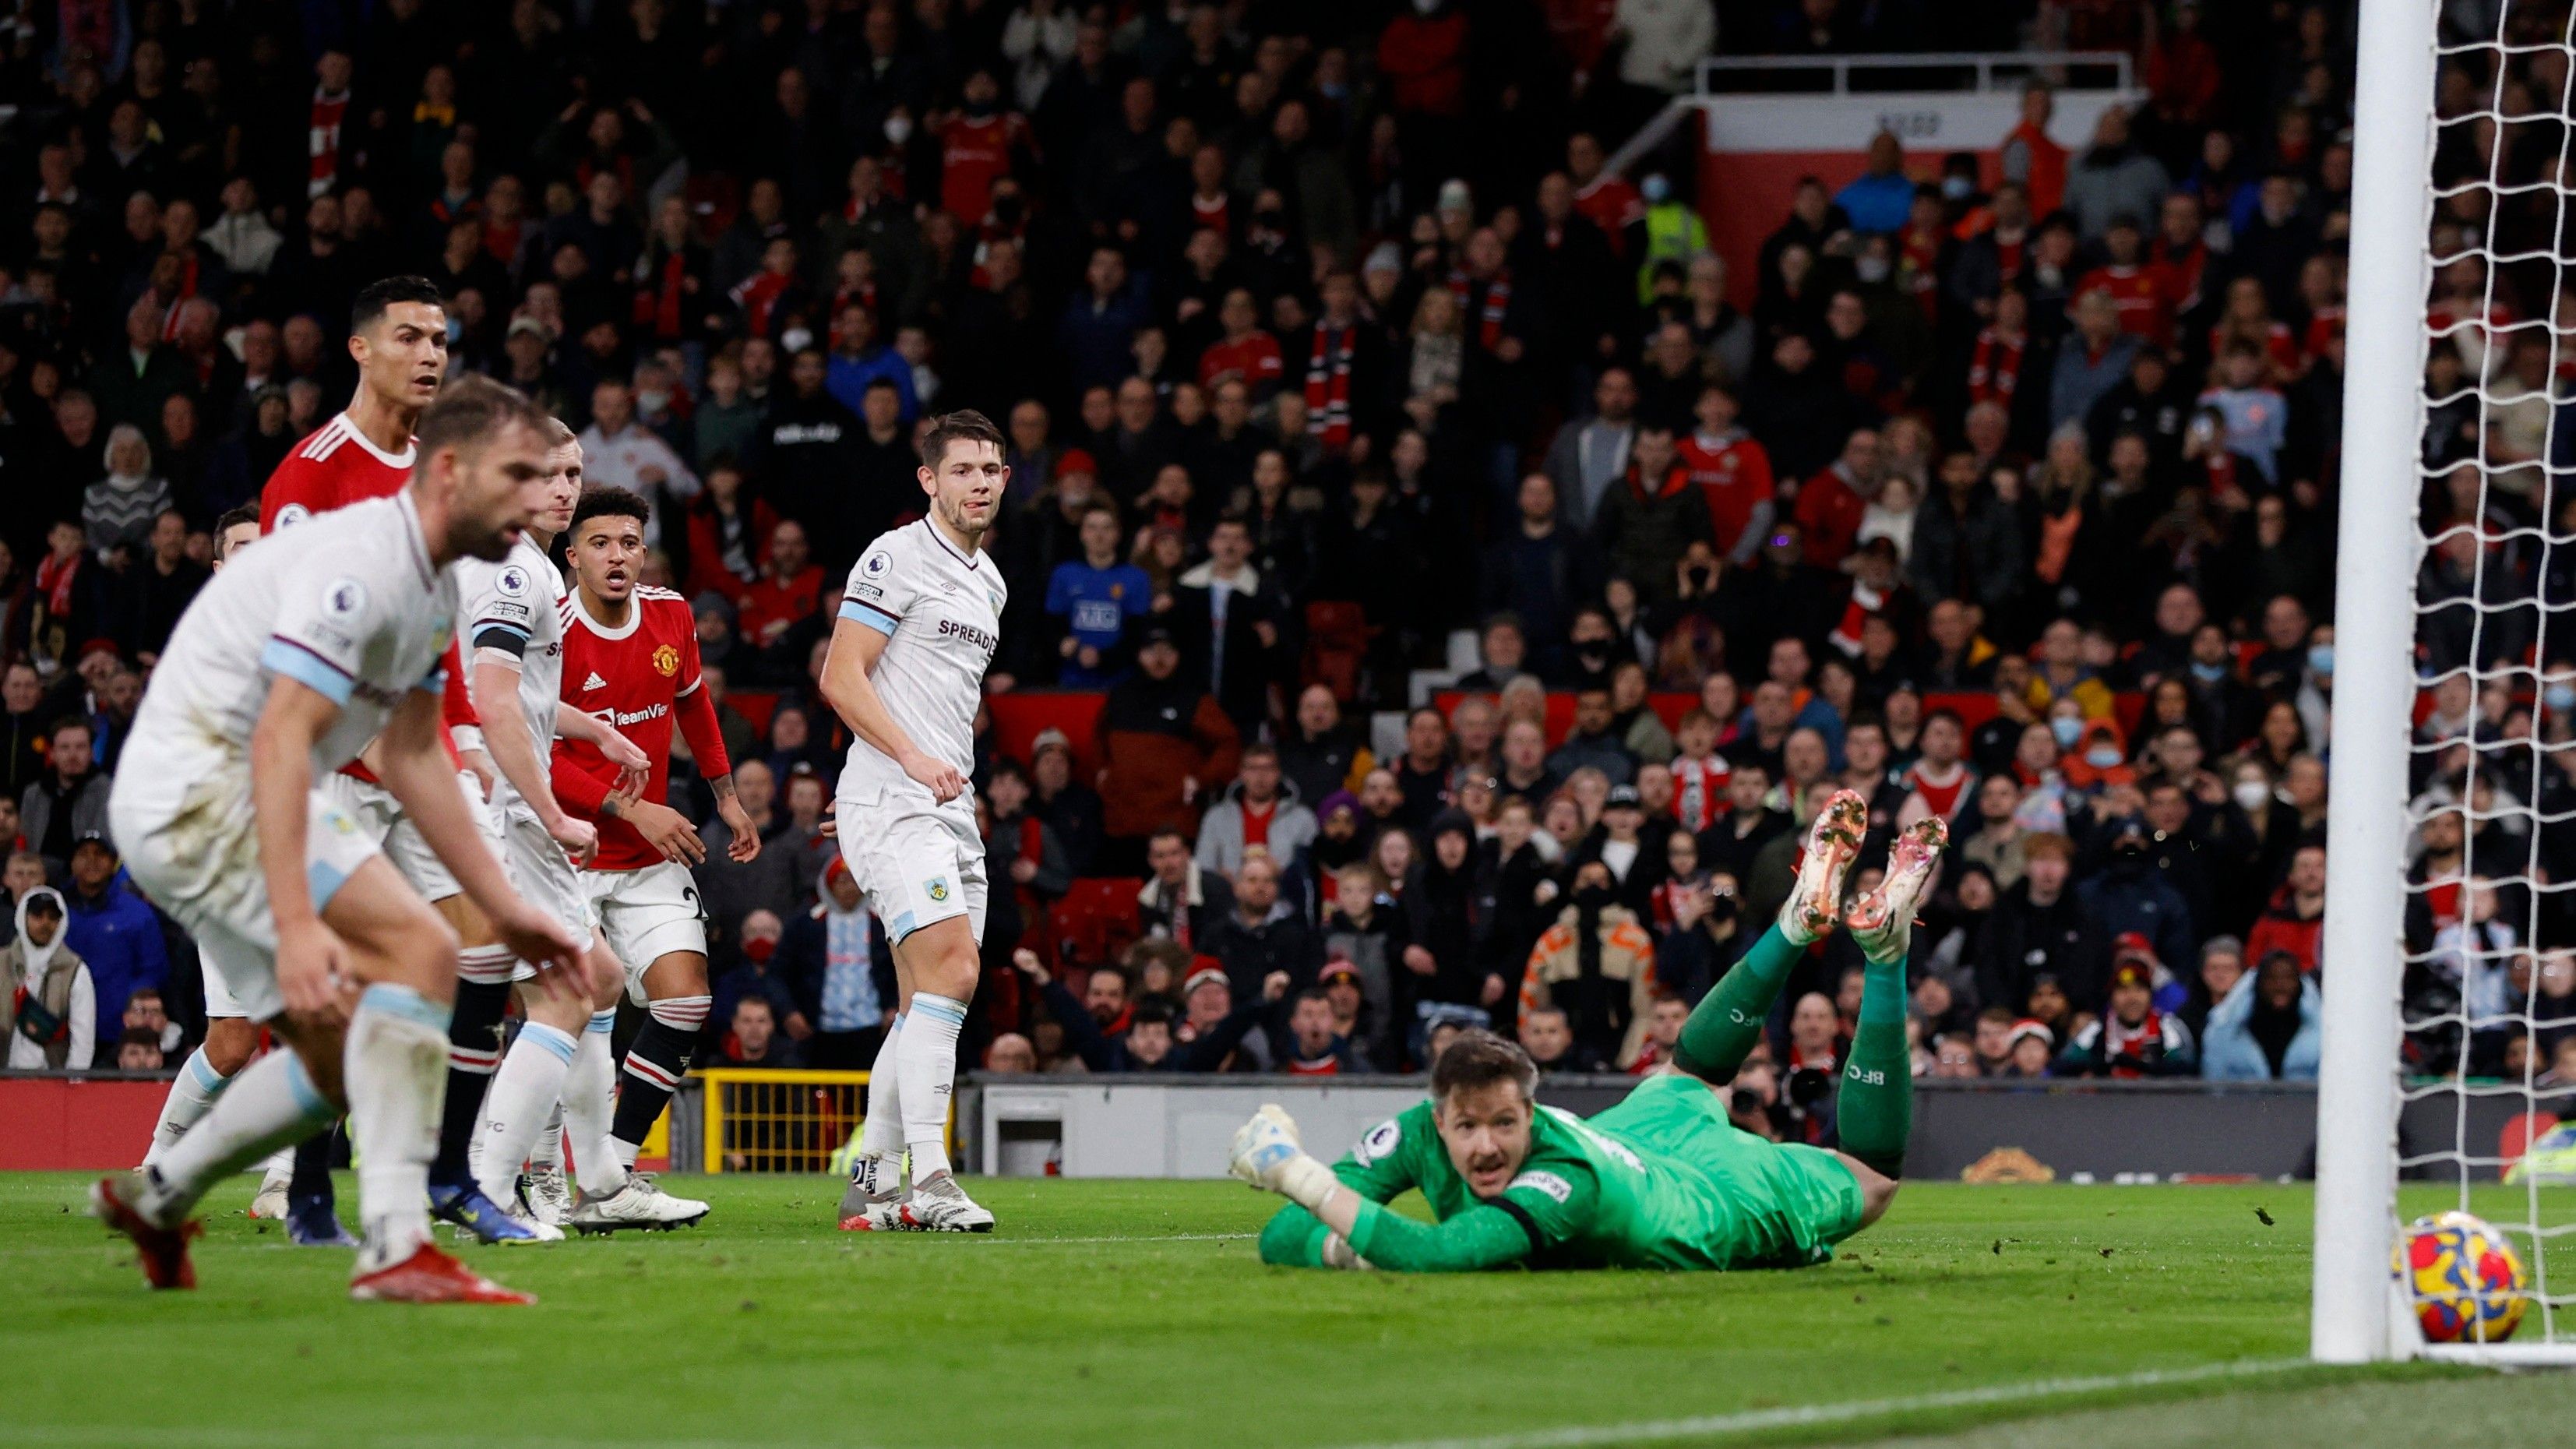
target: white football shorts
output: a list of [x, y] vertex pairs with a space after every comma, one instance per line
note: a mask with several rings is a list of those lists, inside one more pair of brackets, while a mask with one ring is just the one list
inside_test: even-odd
[[668, 860], [635, 870], [587, 870], [578, 872], [579, 884], [592, 909], [597, 926], [625, 971], [631, 1000], [644, 1003], [643, 975], [658, 958], [676, 952], [706, 953], [706, 917], [694, 878], [685, 866]]
[[[276, 927], [259, 855], [247, 760], [211, 756], [199, 760], [163, 758], [152, 769], [121, 772], [110, 803], [110, 824], [128, 870], [150, 899], [180, 922], [195, 939], [207, 971], [209, 1013], [267, 1021], [285, 1010], [275, 977]], [[307, 797], [306, 879], [316, 910], [323, 909], [342, 884], [379, 850], [375, 837], [327, 790], [316, 787]]]
[[840, 846], [855, 881], [885, 929], [890, 943], [897, 943], [923, 927], [964, 915], [979, 946], [985, 925], [988, 889], [984, 843], [976, 831], [972, 810], [919, 808], [907, 800], [842, 800], [838, 814]]

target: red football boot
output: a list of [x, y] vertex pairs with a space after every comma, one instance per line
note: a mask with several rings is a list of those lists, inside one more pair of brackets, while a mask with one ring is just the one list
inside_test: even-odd
[[188, 1241], [203, 1234], [201, 1225], [192, 1218], [174, 1229], [153, 1225], [134, 1204], [141, 1186], [141, 1174], [129, 1172], [100, 1179], [90, 1191], [90, 1214], [133, 1241], [149, 1285], [156, 1289], [193, 1289], [197, 1283], [188, 1251]]
[[532, 1305], [537, 1301], [534, 1295], [511, 1290], [486, 1279], [426, 1241], [407, 1260], [354, 1278], [349, 1291], [353, 1300], [425, 1303], [472, 1303], [506, 1305]]

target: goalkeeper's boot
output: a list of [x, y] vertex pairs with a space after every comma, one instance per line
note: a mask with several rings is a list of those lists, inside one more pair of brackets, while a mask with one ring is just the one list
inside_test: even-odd
[[1852, 937], [1870, 961], [1893, 962], [1905, 960], [1910, 949], [1910, 931], [1923, 895], [1929, 890], [1947, 840], [1946, 824], [1939, 816], [1929, 816], [1900, 832], [1890, 847], [1888, 871], [1877, 889], [1855, 903], [1843, 919]]
[[550, 1226], [561, 1227], [572, 1212], [573, 1197], [565, 1175], [559, 1166], [538, 1166], [530, 1169], [523, 1177], [520, 1186], [521, 1216]]
[[900, 1206], [902, 1225], [911, 1231], [990, 1233], [994, 1225], [994, 1215], [968, 1197], [949, 1172], [941, 1171], [915, 1184], [910, 1197]]
[[89, 1213], [133, 1242], [147, 1281], [154, 1289], [194, 1289], [196, 1280], [187, 1243], [202, 1233], [201, 1225], [191, 1217], [170, 1228], [155, 1222], [142, 1206], [154, 1196], [154, 1182], [143, 1170], [107, 1176], [94, 1184], [90, 1192]]
[[483, 1277], [424, 1240], [403, 1261], [352, 1277], [349, 1294], [353, 1300], [423, 1303], [470, 1303], [522, 1306], [535, 1304], [536, 1296], [506, 1288]]
[[1829, 934], [1840, 919], [1845, 878], [1859, 854], [1867, 826], [1867, 804], [1857, 792], [1846, 790], [1836, 793], [1811, 822], [1791, 894], [1783, 904], [1777, 921], [1782, 932], [1792, 943], [1804, 944]]
[[337, 1218], [333, 1197], [318, 1195], [293, 1197], [286, 1219], [288, 1240], [296, 1246], [354, 1249], [362, 1246], [357, 1238], [348, 1233]]
[[431, 1182], [428, 1194], [431, 1216], [458, 1226], [483, 1245], [537, 1242], [538, 1233], [490, 1198], [478, 1185], [470, 1180], [462, 1182]]
[[696, 1224], [708, 1215], [709, 1204], [662, 1192], [649, 1174], [630, 1171], [622, 1185], [614, 1192], [601, 1195], [581, 1194], [565, 1223], [583, 1235], [612, 1233], [620, 1229], [669, 1230]]

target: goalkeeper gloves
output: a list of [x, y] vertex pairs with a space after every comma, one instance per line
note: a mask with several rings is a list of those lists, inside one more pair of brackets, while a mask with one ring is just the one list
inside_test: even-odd
[[1276, 1192], [1314, 1213], [1340, 1184], [1328, 1167], [1303, 1151], [1295, 1122], [1277, 1104], [1265, 1104], [1233, 1137], [1228, 1168], [1233, 1176], [1255, 1187]]

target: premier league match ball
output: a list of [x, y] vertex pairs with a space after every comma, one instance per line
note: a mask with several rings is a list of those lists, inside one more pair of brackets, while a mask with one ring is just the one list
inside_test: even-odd
[[2528, 1308], [2526, 1269], [2504, 1233], [2466, 1212], [2446, 1211], [2409, 1223], [2397, 1250], [2396, 1275], [2410, 1295], [2427, 1342], [2499, 1343], [2511, 1337]]

